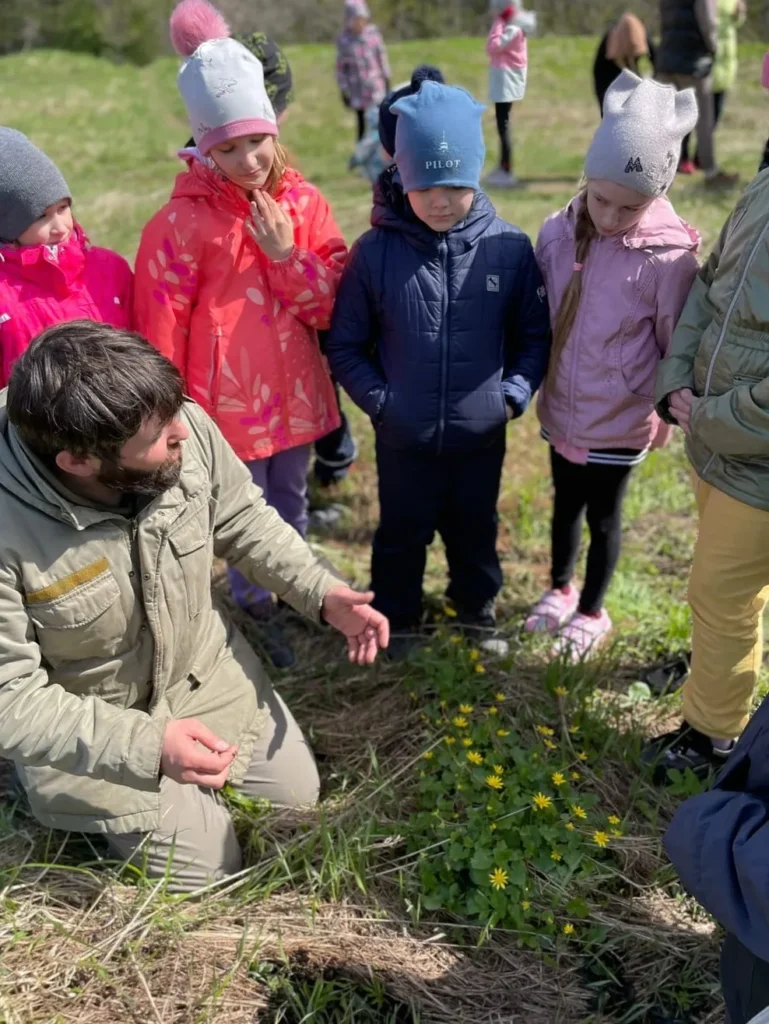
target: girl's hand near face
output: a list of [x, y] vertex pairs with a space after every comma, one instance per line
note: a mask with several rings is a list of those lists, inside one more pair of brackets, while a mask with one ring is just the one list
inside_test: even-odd
[[293, 226], [287, 214], [266, 191], [256, 190], [251, 193], [252, 199], [250, 204], [251, 220], [246, 222], [247, 229], [264, 254], [273, 262], [281, 262], [289, 257], [294, 247], [294, 235]]

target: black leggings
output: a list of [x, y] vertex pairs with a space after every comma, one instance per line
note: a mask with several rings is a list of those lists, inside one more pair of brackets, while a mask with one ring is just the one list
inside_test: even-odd
[[727, 1024], [746, 1024], [762, 1011], [769, 1007], [769, 963], [757, 957], [741, 943], [733, 934], [727, 933], [722, 945], [720, 969], [721, 981], [727, 1012]]
[[604, 598], [618, 561], [621, 545], [621, 509], [632, 467], [626, 465], [574, 464], [562, 457], [551, 446], [551, 465], [555, 495], [551, 537], [552, 543], [552, 586], [557, 589], [567, 586], [572, 580], [580, 546], [582, 522], [585, 511], [590, 532], [590, 540], [584, 584], [579, 603], [579, 612], [596, 615], [602, 608]]
[[497, 128], [500, 141], [500, 166], [507, 172], [511, 171], [512, 161], [512, 151], [509, 126], [510, 125], [512, 102], [497, 102], [495, 105], [495, 111]]
[[365, 110], [356, 110], [357, 128], [357, 141], [360, 141], [363, 137], [365, 133]]

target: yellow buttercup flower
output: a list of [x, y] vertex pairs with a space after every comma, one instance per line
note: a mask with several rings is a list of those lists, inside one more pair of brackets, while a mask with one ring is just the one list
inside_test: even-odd
[[504, 693], [500, 691], [495, 694], [495, 700], [499, 702], [503, 702], [506, 698], [505, 694]]
[[455, 727], [460, 728], [466, 728], [468, 724], [467, 719], [464, 717], [459, 715], [452, 718], [452, 723]]
[[566, 779], [562, 772], [558, 771], [552, 774], [551, 778], [552, 784], [557, 787], [566, 784]]
[[544, 744], [547, 749], [552, 751], [557, 749], [557, 745], [549, 739], [544, 739]]
[[572, 771], [570, 775], [571, 779], [574, 781], [579, 781], [581, 776], [580, 776], [579, 772], [575, 771]]
[[493, 774], [486, 777], [485, 781], [487, 785], [491, 788], [495, 790], [501, 790], [504, 786], [504, 782], [497, 774]]
[[486, 670], [484, 666], [480, 663], [476, 663], [475, 666], [475, 672], [478, 674], [485, 674]]
[[548, 726], [542, 725], [536, 726], [536, 731], [541, 735], [550, 737], [554, 735], [554, 730]]
[[446, 617], [453, 619], [457, 617], [457, 611], [453, 608], [449, 606], [445, 606], [443, 610]]
[[454, 745], [456, 742], [456, 738], [452, 736], [446, 736], [445, 735], [444, 740], [447, 745]]
[[490, 830], [493, 831], [497, 830], [497, 825], [495, 822], [491, 822], [489, 826]]
[[503, 890], [507, 887], [509, 874], [504, 870], [498, 867], [496, 867], [489, 876], [489, 880], [493, 888], [497, 890]]
[[487, 714], [490, 716], [495, 716], [499, 714], [499, 710], [496, 706], [492, 706], [487, 710]]
[[573, 935], [575, 930], [573, 924], [568, 923], [563, 926], [563, 934], [567, 936]]
[[583, 807], [579, 805], [572, 805], [571, 810], [572, 814], [576, 817], [583, 820], [587, 818], [587, 814]]
[[594, 843], [601, 848], [606, 848], [609, 844], [609, 835], [604, 831], [599, 830], [594, 833], [593, 838]]
[[612, 836], [619, 838], [623, 837], [624, 833], [621, 830], [614, 828], [611, 831]]
[[533, 804], [536, 810], [548, 810], [552, 805], [552, 799], [548, 796], [540, 792], [538, 792], [533, 798]]
[[578, 759], [584, 762], [588, 760], [588, 754], [583, 751], [577, 754]]
[[617, 826], [621, 824], [621, 820], [618, 816], [614, 815], [610, 815], [607, 820], [609, 824], [613, 826]]
[[510, 735], [510, 731], [503, 728], [501, 728], [496, 730], [496, 735], [503, 738]]
[[480, 659], [480, 651], [477, 649], [470, 649], [469, 656], [471, 660], [475, 662]]
[[468, 747], [472, 746], [473, 742], [473, 740], [469, 737], [463, 737], [461, 742], [463, 746]]
[[554, 694], [560, 697], [564, 697], [568, 695], [569, 691], [566, 687], [559, 685], [554, 688]]
[[495, 774], [500, 775], [502, 775], [504, 771], [504, 767], [498, 764], [493, 766], [493, 770]]
[[454, 635], [450, 638], [450, 642], [454, 644], [460, 644], [462, 640], [463, 639], [459, 636]]
[[434, 755], [433, 751], [427, 751], [422, 755], [424, 759], [428, 760], [433, 759]]
[[567, 822], [565, 828], [569, 831], [574, 831], [575, 829], [575, 825], [571, 822]]
[[459, 711], [464, 715], [471, 714], [473, 711], [473, 706], [468, 704], [459, 704]]
[[471, 763], [475, 765], [481, 765], [483, 762], [483, 756], [479, 752], [470, 750], [467, 754], [467, 760]]
[[568, 730], [571, 735], [575, 735], [579, 733], [580, 729], [581, 728], [577, 725], [571, 725]]
[[562, 859], [562, 855], [557, 850], [553, 850], [551, 854], [551, 859], [556, 862], [560, 862]]
[[531, 907], [531, 903], [527, 900], [523, 900], [522, 902], [521, 900], [521, 907], [524, 911], [528, 911]]

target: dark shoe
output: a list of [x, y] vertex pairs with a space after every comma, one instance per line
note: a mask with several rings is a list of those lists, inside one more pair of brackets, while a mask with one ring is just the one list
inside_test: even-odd
[[479, 610], [472, 612], [461, 606], [457, 605], [457, 622], [465, 635], [483, 651], [491, 656], [500, 657], [506, 656], [509, 651], [509, 643], [498, 635], [496, 627], [495, 601], [489, 600]]
[[292, 667], [296, 660], [294, 652], [287, 637], [280, 625], [275, 621], [276, 615], [276, 608], [272, 601], [265, 601], [242, 608], [257, 625], [256, 638], [258, 644], [274, 667], [280, 669], [286, 669]]
[[684, 684], [690, 672], [691, 662], [691, 652], [687, 653], [648, 670], [641, 678], [657, 697], [676, 692]]
[[704, 780], [717, 771], [724, 765], [733, 747], [726, 751], [717, 750], [709, 737], [684, 722], [679, 728], [654, 739], [644, 746], [641, 756], [642, 763], [653, 768], [653, 781], [655, 785], [667, 785], [670, 781], [668, 772], [674, 769], [684, 773], [689, 768], [697, 778]]

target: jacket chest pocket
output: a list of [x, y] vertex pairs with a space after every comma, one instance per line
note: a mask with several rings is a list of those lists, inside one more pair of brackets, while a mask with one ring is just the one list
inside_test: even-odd
[[41, 590], [27, 594], [27, 608], [29, 617], [34, 626], [41, 653], [54, 668], [65, 662], [108, 658], [118, 653], [125, 641], [127, 621], [120, 599], [120, 589], [104, 558], [103, 571], [87, 582], [78, 583], [78, 577], [90, 570], [82, 570]]
[[210, 520], [208, 507], [204, 506], [169, 535], [169, 541], [182, 577], [189, 619], [194, 619], [205, 609], [211, 606], [211, 580], [213, 555], [209, 525]]

